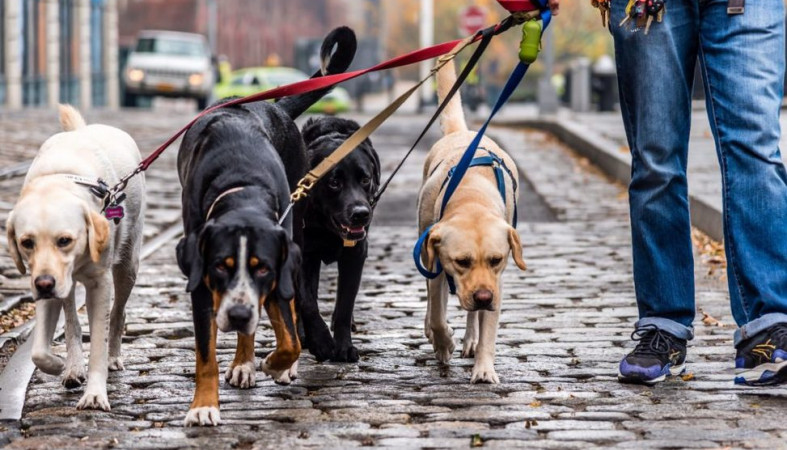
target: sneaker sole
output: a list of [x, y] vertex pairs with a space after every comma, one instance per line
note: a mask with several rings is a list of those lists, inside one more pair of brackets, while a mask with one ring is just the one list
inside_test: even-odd
[[668, 371], [658, 377], [651, 379], [644, 379], [635, 375], [624, 375], [619, 372], [618, 375], [618, 380], [623, 383], [632, 384], [654, 385], [658, 383], [666, 380], [667, 376], [677, 376], [683, 374], [687, 368], [685, 363], [678, 366], [670, 366]]
[[783, 361], [779, 363], [767, 363], [759, 365], [751, 369], [736, 369], [736, 376], [734, 380], [734, 384], [754, 386], [764, 386], [780, 384], [787, 381], [787, 361]]

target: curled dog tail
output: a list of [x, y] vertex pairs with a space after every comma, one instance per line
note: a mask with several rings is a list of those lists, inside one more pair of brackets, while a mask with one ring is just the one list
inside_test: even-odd
[[[445, 108], [441, 114], [440, 118], [441, 128], [444, 134], [447, 135], [459, 131], [468, 131], [462, 106], [460, 92], [457, 91]], [[440, 103], [445, 99], [451, 88], [457, 79], [453, 60], [451, 60], [440, 69], [437, 74], [437, 91]]]
[[[333, 30], [327, 35], [322, 44], [320, 53], [321, 69], [311, 77], [315, 78], [326, 75], [341, 73], [347, 70], [354, 58], [357, 47], [357, 41], [354, 31], [348, 27], [342, 26]], [[277, 104], [290, 118], [294, 119], [301, 115], [312, 105], [329, 92], [332, 88], [327, 88], [281, 99]], [[337, 51], [332, 53], [335, 46]]]
[[73, 131], [86, 126], [86, 122], [79, 112], [73, 107], [67, 104], [59, 104], [59, 118], [61, 126], [64, 131]]

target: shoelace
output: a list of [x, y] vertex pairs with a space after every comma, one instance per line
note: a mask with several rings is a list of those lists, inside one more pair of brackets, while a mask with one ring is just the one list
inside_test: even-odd
[[673, 339], [671, 335], [663, 331], [654, 325], [644, 325], [637, 328], [631, 335], [631, 339], [639, 342], [632, 353], [636, 355], [647, 355], [660, 356], [669, 352]]

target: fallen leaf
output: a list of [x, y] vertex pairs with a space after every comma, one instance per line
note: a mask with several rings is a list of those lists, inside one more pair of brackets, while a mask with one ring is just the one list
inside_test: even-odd
[[538, 400], [534, 400], [528, 405], [531, 407], [532, 407], [536, 408], [541, 406], [542, 404], [543, 403]]
[[721, 322], [702, 310], [699, 311], [703, 314], [702, 322], [707, 326], [714, 326], [719, 327], [723, 326], [722, 322]]
[[473, 447], [479, 447], [483, 446], [483, 441], [480, 435], [481, 434], [475, 434], [471, 436], [471, 442], [470, 446]]
[[682, 375], [681, 374], [681, 379], [685, 382], [691, 381], [695, 379], [693, 372], [688, 372]]

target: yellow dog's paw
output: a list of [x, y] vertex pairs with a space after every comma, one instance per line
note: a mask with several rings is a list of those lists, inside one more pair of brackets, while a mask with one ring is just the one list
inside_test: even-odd
[[110, 411], [110, 406], [107, 395], [105, 391], [92, 391], [89, 387], [77, 405], [77, 409], [100, 409], [106, 411]]
[[499, 384], [500, 381], [494, 369], [493, 365], [480, 364], [476, 364], [473, 368], [471, 379], [471, 383], [476, 383]]

